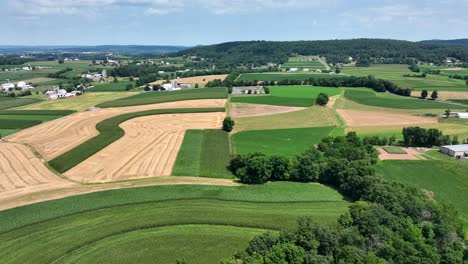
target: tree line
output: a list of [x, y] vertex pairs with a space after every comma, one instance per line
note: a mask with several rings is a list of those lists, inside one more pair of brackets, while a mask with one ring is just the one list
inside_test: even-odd
[[407, 63], [408, 59], [414, 59], [420, 61], [438, 64], [444, 64], [446, 57], [452, 57], [468, 63], [468, 47], [464, 46], [426, 43], [381, 39], [352, 39], [347, 40], [305, 41], [290, 41], [286, 42], [270, 41], [247, 41], [231, 42], [214, 45], [196, 47], [171, 54], [170, 56], [197, 56], [216, 64], [219, 68], [234, 68], [238, 66], [255, 67], [270, 63], [283, 64], [288, 61], [288, 57], [297, 54], [306, 56], [315, 55], [326, 57], [328, 62], [335, 63], [345, 63], [349, 62], [349, 56], [363, 64], [372, 62], [381, 63]]
[[359, 139], [355, 133], [349, 133], [346, 137], [324, 138], [319, 144], [292, 158], [281, 156], [268, 156], [258, 153], [236, 156], [231, 161], [230, 168], [242, 182], [260, 184], [269, 181], [284, 181], [317, 182], [337, 188], [341, 193], [354, 201], [348, 212], [340, 216], [336, 227], [316, 223], [312, 218], [300, 218], [295, 228], [291, 231], [283, 231], [279, 235], [268, 233], [258, 236], [251, 240], [246, 250], [238, 253], [222, 263], [298, 263], [435, 263], [462, 263], [464, 250], [463, 233], [463, 224], [454, 208], [442, 202], [435, 202], [430, 196], [418, 189], [399, 183], [388, 181], [375, 175], [373, 166], [377, 161], [377, 153], [373, 147]]

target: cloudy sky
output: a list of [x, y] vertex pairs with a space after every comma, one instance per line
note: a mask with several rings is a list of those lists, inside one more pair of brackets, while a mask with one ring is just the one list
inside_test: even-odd
[[0, 28], [1, 36], [0, 45], [84, 45], [117, 44], [178, 45], [210, 44], [236, 40], [300, 40], [337, 39], [367, 37], [401, 39], [408, 40], [468, 38], [468, 0], [340, 0], [0, 0], [1, 19]]

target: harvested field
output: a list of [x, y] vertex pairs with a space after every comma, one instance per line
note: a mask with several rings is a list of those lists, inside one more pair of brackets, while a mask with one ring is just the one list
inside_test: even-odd
[[48, 170], [38, 157], [37, 158], [29, 148], [20, 144], [0, 142], [0, 196], [8, 197], [41, 191], [47, 189], [71, 186], [73, 184], [59, 177]]
[[299, 107], [275, 106], [271, 105], [251, 104], [243, 103], [231, 103], [230, 113], [231, 117], [236, 118], [246, 117], [261, 116], [286, 113], [305, 109], [307, 108]]
[[97, 123], [109, 118], [119, 115], [127, 113], [137, 112], [154, 109], [194, 108], [215, 107], [224, 107], [226, 99], [209, 99], [207, 100], [193, 100], [146, 105], [128, 107], [99, 109], [95, 111], [89, 111], [81, 112], [48, 122], [42, 124], [19, 132], [5, 138], [10, 142], [17, 142], [31, 144], [46, 160], [50, 160], [70, 150], [98, 134], [98, 132], [95, 127]]
[[384, 126], [405, 125], [428, 124], [436, 124], [438, 119], [433, 118], [417, 116], [402, 114], [391, 113], [387, 112], [367, 111], [353, 110], [337, 109], [337, 111], [346, 123], [347, 127], [352, 128], [352, 127], [371, 126]]
[[427, 151], [424, 149], [420, 149], [420, 151], [419, 151], [414, 148], [401, 148], [402, 150], [406, 152], [406, 154], [391, 154], [384, 150], [384, 149], [380, 147], [376, 149], [379, 151], [379, 159], [382, 160], [418, 160], [425, 159], [421, 156], [424, 151]]
[[[461, 92], [449, 91], [438, 91], [438, 99], [442, 100], [459, 99], [468, 99], [468, 92], [464, 92], [460, 91]], [[411, 96], [416, 96], [416, 97], [421, 95], [421, 92], [419, 91], [413, 91], [411, 94]], [[432, 92], [428, 90], [429, 98]]]
[[[227, 74], [221, 74], [219, 75], [210, 75], [198, 76], [183, 78], [178, 79], [178, 82], [181, 83], [200, 84], [205, 84], [209, 82], [210, 81], [217, 79], [224, 80], [227, 76]], [[158, 80], [160, 81], [156, 81], [149, 84], [153, 85], [158, 84], [162, 84], [166, 81], [162, 80]]]
[[210, 113], [172, 114], [163, 115], [148, 116], [132, 119], [121, 124], [120, 127], [125, 130], [125, 136], [97, 153], [65, 173], [65, 176], [77, 181], [84, 182], [105, 182], [161, 176], [170, 176], [186, 130], [189, 129], [211, 129], [220, 128], [224, 117], [226, 113]]

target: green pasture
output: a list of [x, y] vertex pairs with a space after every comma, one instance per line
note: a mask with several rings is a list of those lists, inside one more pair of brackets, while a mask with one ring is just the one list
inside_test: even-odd
[[236, 154], [245, 154], [259, 152], [269, 155], [276, 155], [293, 156], [301, 153], [315, 144], [319, 143], [321, 139], [329, 135], [333, 131], [334, 127], [318, 127], [314, 128], [303, 128], [281, 129], [265, 130], [243, 131], [237, 133], [232, 136], [232, 140], [233, 148]]
[[282, 129], [289, 128], [301, 128], [320, 127], [339, 126], [340, 122], [332, 109], [327, 107], [314, 106], [309, 108], [297, 111], [286, 113], [264, 116], [244, 117], [235, 119], [236, 127], [239, 131], [250, 130]]
[[270, 73], [247, 73], [241, 74], [237, 80], [240, 81], [274, 81], [295, 80], [304, 81], [310, 79], [337, 78], [341, 78], [341, 75], [333, 75], [322, 73], [315, 73], [311, 72], [307, 73], [300, 72], [302, 73], [293, 72], [289, 73], [283, 72], [272, 72]]
[[219, 261], [230, 257], [240, 249], [247, 247], [250, 240], [255, 236], [266, 232], [266, 229], [217, 225], [180, 225], [172, 226], [158, 227], [133, 231], [108, 237], [81, 248], [67, 255], [60, 259], [59, 263], [175, 263], [179, 260], [185, 260], [195, 264], [219, 263]]
[[4, 97], [0, 97], [0, 110], [8, 109], [12, 108], [26, 105], [31, 104], [42, 101], [38, 99], [28, 98], [20, 98]]
[[197, 176], [221, 178], [235, 178], [227, 168], [230, 160], [230, 155], [229, 136], [227, 132], [220, 130], [188, 130], [185, 135], [183, 142], [178, 154], [172, 173], [172, 175], [179, 176]]
[[449, 100], [457, 103], [460, 103], [468, 106], [468, 100], [466, 99], [451, 99]]
[[47, 100], [43, 101], [33, 104], [17, 108], [15, 109], [22, 110], [72, 110], [79, 111], [88, 109], [90, 107], [106, 102], [128, 97], [134, 95], [134, 92], [120, 92], [116, 93], [102, 92], [87, 92], [82, 95], [74, 97], [67, 98], [54, 100]]
[[218, 99], [227, 98], [227, 89], [221, 88], [206, 88], [202, 89], [189, 89], [177, 91], [172, 91], [150, 92], [141, 93], [136, 95], [107, 102], [96, 105], [101, 108], [112, 107], [119, 107], [140, 105], [161, 103], [164, 102], [170, 102], [184, 100], [207, 99]]
[[235, 96], [231, 97], [231, 102], [236, 103], [243, 103], [262, 104], [284, 106], [309, 107], [315, 105], [315, 99], [320, 93], [324, 93], [330, 96], [334, 96], [340, 94], [343, 90], [336, 88], [325, 87], [309, 86], [273, 86], [268, 88], [270, 89], [270, 95], [247, 95]]
[[[25, 71], [18, 71], [0, 72], [0, 79], [3, 80], [9, 79], [10, 81], [14, 82], [32, 79], [36, 78], [47, 77], [48, 74], [57, 72], [57, 71], [61, 69], [41, 69], [43, 70]], [[24, 66], [19, 66], [22, 67]]]
[[466, 86], [464, 81], [448, 78], [448, 75], [441, 74], [441, 75], [429, 75], [425, 78], [403, 77], [403, 75], [408, 74], [412, 75], [417, 74], [421, 74], [423, 73], [415, 73], [409, 70], [407, 64], [374, 64], [369, 67], [361, 67], [347, 66], [342, 68], [342, 74], [350, 76], [366, 76], [371, 75], [377, 78], [388, 80], [393, 82], [401, 87], [408, 88], [412, 88], [415, 90], [421, 90], [426, 89], [432, 91], [432, 90], [445, 91], [468, 91], [468, 87]]
[[20, 130], [18, 129], [1, 129], [0, 127], [0, 138], [1, 138], [14, 133]]
[[36, 125], [41, 123], [41, 121], [37, 120], [22, 120], [6, 119], [2, 119], [0, 116], [0, 129], [22, 129]]
[[130, 119], [144, 116], [164, 114], [183, 113], [195, 113], [216, 112], [220, 112], [226, 110], [223, 108], [196, 108], [192, 109], [159, 109], [125, 114], [113, 117], [102, 121], [97, 124], [96, 127], [100, 134], [79, 145], [73, 149], [49, 161], [49, 164], [57, 171], [61, 173], [65, 172], [91, 156], [118, 139], [122, 137], [125, 133], [123, 129], [119, 127], [119, 124]]
[[464, 107], [457, 105], [436, 101], [425, 100], [395, 95], [388, 93], [377, 93], [370, 90], [366, 90], [350, 88], [345, 90], [345, 97], [348, 99], [360, 104], [383, 107], [389, 108], [408, 109], [446, 109], [450, 108], [457, 109], [464, 108]]
[[133, 81], [126, 80], [122, 80], [116, 83], [112, 82], [108, 83], [101, 83], [93, 85], [95, 86], [95, 87], [88, 90], [90, 92], [117, 92], [126, 91], [126, 87], [128, 84], [132, 84], [135, 89], [135, 82]]
[[308, 57], [302, 56], [300, 57], [290, 57], [287, 63], [283, 64], [281, 68], [308, 68], [312, 70], [319, 69], [323, 70], [326, 69], [325, 65], [320, 62], [317, 57], [307, 56]]
[[[269, 230], [281, 230], [293, 225], [299, 216], [310, 216], [320, 223], [335, 224], [338, 216], [346, 211], [348, 204], [339, 193], [332, 189], [319, 184], [279, 182], [256, 186], [244, 185], [233, 187], [181, 185], [175, 186], [156, 186], [113, 190], [69, 197], [16, 208], [0, 212], [0, 251], [0, 262], [5, 263], [49, 263], [53, 262], [68, 263], [85, 263], [97, 256], [100, 263], [119, 263], [134, 255], [139, 263], [154, 263], [155, 258], [163, 262], [173, 261], [180, 256], [190, 257], [190, 263], [208, 263], [216, 263], [238, 250], [242, 250], [249, 239], [255, 234]], [[185, 250], [187, 246], [195, 249], [213, 244], [217, 253], [207, 249], [193, 250]], [[142, 251], [147, 245], [155, 245], [154, 250]], [[107, 255], [109, 259], [102, 258]]]
[[[445, 201], [450, 203], [455, 206], [464, 218], [468, 219], [468, 193], [466, 191], [468, 188], [468, 162], [462, 161], [437, 159], [439, 160], [393, 161], [384, 161], [379, 163], [376, 168], [377, 174], [389, 179], [405, 183], [434, 192], [436, 200]], [[429, 155], [435, 155], [434, 153]]]
[[73, 111], [56, 111], [50, 110], [36, 111], [38, 112], [32, 111], [10, 110], [0, 110], [0, 129], [13, 130], [11, 131], [3, 131], [2, 135], [4, 136], [12, 133], [18, 130], [37, 125], [43, 122], [48, 121], [73, 113]]

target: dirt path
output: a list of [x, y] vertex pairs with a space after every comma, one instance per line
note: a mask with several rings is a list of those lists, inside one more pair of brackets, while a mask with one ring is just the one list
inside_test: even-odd
[[63, 198], [71, 196], [96, 192], [108, 190], [148, 186], [173, 185], [205, 185], [228, 186], [238, 186], [239, 184], [232, 180], [211, 178], [170, 176], [171, 177], [161, 177], [141, 180], [98, 184], [88, 185], [74, 184], [70, 184], [66, 186], [51, 185], [47, 188], [39, 189], [28, 189], [28, 191], [19, 192], [0, 192], [0, 210], [4, 210], [16, 207], [35, 203]]
[[413, 148], [401, 148], [408, 154], [391, 154], [387, 152], [382, 148], [378, 146], [377, 150], [379, 151], [379, 159], [382, 160], [417, 160], [424, 159], [419, 155], [423, 154], [417, 150]]
[[50, 160], [74, 148], [89, 139], [99, 134], [95, 127], [97, 123], [117, 115], [154, 109], [192, 108], [224, 107], [227, 99], [206, 99], [204, 100], [193, 100], [163, 103], [157, 104], [115, 108], [108, 108], [91, 111], [80, 112], [54, 120], [21, 131], [4, 138], [10, 142], [16, 142], [29, 144], [41, 154], [46, 160]]
[[307, 109], [303, 107], [290, 107], [282, 106], [264, 105], [258, 104], [236, 103], [231, 103], [230, 116], [236, 118], [246, 117], [261, 116], [277, 114], [292, 112]]
[[352, 129], [353, 127], [370, 126], [383, 126], [404, 125], [427, 124], [436, 124], [438, 119], [434, 118], [424, 117], [405, 114], [392, 113], [388, 112], [370, 111], [351, 110], [343, 109], [336, 109], [336, 110], [345, 122], [348, 128]]
[[125, 131], [125, 135], [123, 137], [76, 166], [64, 174], [67, 177], [76, 181], [87, 183], [94, 182], [105, 182], [161, 176], [170, 176], [186, 130], [189, 129], [212, 129], [221, 128], [225, 113], [203, 113], [175, 114], [148, 116], [132, 119], [125, 122], [120, 125]]

